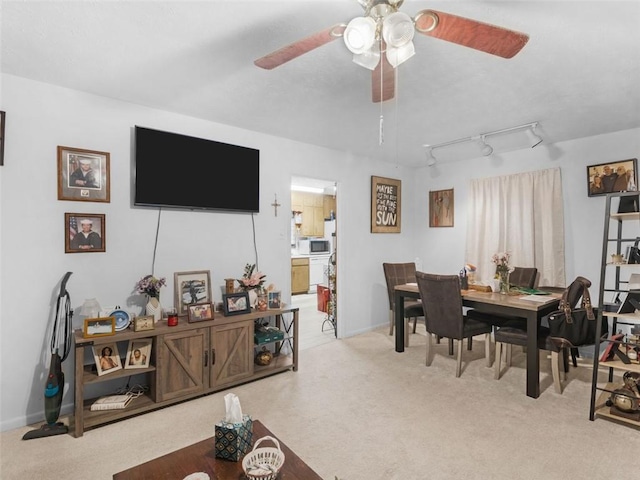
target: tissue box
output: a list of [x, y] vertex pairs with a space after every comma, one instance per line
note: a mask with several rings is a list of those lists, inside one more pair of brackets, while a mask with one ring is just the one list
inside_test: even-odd
[[243, 423], [228, 423], [223, 420], [215, 425], [215, 456], [226, 460], [235, 461], [240, 461], [245, 454], [251, 449], [252, 439], [252, 420], [249, 415], [243, 415]]

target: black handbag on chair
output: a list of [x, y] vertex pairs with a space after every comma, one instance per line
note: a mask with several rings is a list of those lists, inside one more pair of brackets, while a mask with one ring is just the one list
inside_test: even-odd
[[[594, 344], [596, 340], [596, 330], [598, 315], [597, 309], [593, 308], [588, 288], [587, 280], [582, 277], [578, 277], [564, 292], [557, 311], [552, 313], [548, 318], [549, 324], [549, 336], [558, 346], [575, 347]], [[570, 292], [574, 295], [577, 289], [582, 291], [582, 300], [580, 308], [573, 308], [568, 299]], [[607, 317], [601, 316], [601, 337], [606, 337], [608, 333], [608, 322]]]

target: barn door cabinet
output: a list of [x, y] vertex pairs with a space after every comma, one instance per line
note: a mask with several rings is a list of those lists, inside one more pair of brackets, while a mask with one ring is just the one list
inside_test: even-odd
[[[73, 418], [75, 436], [80, 438], [85, 430], [224, 389], [287, 370], [297, 370], [298, 330], [298, 308], [283, 308], [226, 317], [217, 312], [214, 320], [188, 324], [186, 317], [182, 317], [178, 326], [168, 327], [165, 320], [160, 321], [154, 330], [141, 332], [123, 331], [112, 336], [83, 338], [81, 330], [76, 331], [74, 336], [76, 352], [75, 379], [75, 410]], [[92, 357], [92, 347], [116, 342], [121, 357], [125, 356], [129, 340], [152, 338], [150, 367], [142, 369], [123, 369], [98, 377]], [[113, 395], [117, 389], [128, 385], [143, 384], [148, 387], [144, 395], [134, 399], [125, 409], [101, 411], [91, 411], [90, 407], [99, 395], [91, 394], [92, 387], [103, 383], [101, 390], [111, 389]], [[270, 345], [276, 354], [273, 362], [269, 365], [254, 365], [254, 359], [258, 346], [254, 344], [254, 326], [256, 322], [263, 324], [267, 322], [282, 330], [284, 338]]]

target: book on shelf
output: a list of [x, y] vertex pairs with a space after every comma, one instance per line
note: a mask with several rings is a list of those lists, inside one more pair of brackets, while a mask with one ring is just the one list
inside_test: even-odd
[[104, 396], [99, 398], [91, 405], [90, 410], [93, 411], [110, 410], [119, 409], [123, 409], [130, 403], [133, 398], [133, 394], [123, 394], [121, 395], [116, 395]]

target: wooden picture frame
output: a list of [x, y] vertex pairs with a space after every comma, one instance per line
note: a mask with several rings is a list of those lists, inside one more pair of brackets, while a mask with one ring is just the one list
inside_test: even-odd
[[212, 303], [210, 273], [209, 269], [200, 271], [174, 272], [174, 290], [175, 300], [174, 304], [180, 317], [188, 315], [188, 311], [187, 306], [204, 303]]
[[589, 197], [605, 195], [612, 192], [635, 191], [638, 189], [637, 167], [637, 158], [615, 161], [587, 166], [587, 189]]
[[65, 253], [81, 253], [106, 252], [106, 222], [105, 214], [85, 213], [65, 213], [65, 223], [64, 227], [65, 235]]
[[4, 156], [5, 136], [6, 111], [0, 111], [0, 166], [4, 166]]
[[429, 191], [429, 227], [454, 227], [454, 189], [447, 189], [445, 190]]
[[148, 368], [150, 364], [152, 345], [152, 338], [146, 338], [144, 339], [140, 339], [130, 340], [128, 344], [124, 368], [127, 369], [135, 369]]
[[214, 309], [212, 303], [208, 302], [209, 303], [204, 303], [188, 305], [188, 322], [192, 323], [214, 319]]
[[143, 316], [138, 316], [133, 318], [132, 323], [134, 332], [154, 330], [155, 328], [155, 323], [153, 315], [145, 315]]
[[269, 291], [268, 294], [268, 308], [271, 309], [280, 309], [282, 306], [281, 295], [281, 291]]
[[371, 233], [401, 233], [401, 181], [383, 177], [371, 176]]
[[122, 365], [116, 341], [112, 343], [95, 345], [92, 348], [98, 376], [101, 376], [105, 374], [114, 372], [122, 369]]
[[88, 338], [115, 335], [115, 317], [99, 317], [95, 318], [84, 318], [83, 337]]
[[57, 146], [58, 168], [58, 200], [96, 202], [110, 202], [110, 153], [62, 146]]
[[236, 292], [238, 293], [223, 294], [223, 301], [224, 315], [226, 316], [237, 315], [251, 312], [251, 306], [249, 302], [249, 297], [248, 292]]

